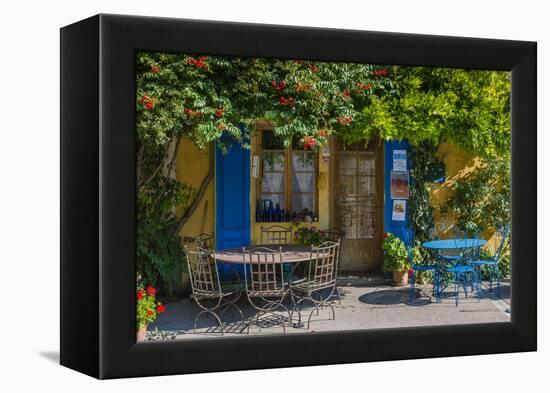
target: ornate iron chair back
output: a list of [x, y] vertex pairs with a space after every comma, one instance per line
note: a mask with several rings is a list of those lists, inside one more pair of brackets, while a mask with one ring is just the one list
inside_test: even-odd
[[200, 235], [196, 237], [195, 241], [196, 241], [197, 248], [211, 251], [214, 250], [214, 236], [213, 234], [201, 233]]
[[323, 236], [328, 240], [336, 243], [342, 240], [345, 234], [345, 232], [338, 228], [333, 228], [326, 230], [320, 231]]
[[186, 250], [188, 269], [192, 290], [194, 295], [202, 295], [206, 296], [221, 295], [222, 291], [214, 254], [210, 251], [199, 248], [199, 251], [194, 251]]
[[280, 225], [274, 225], [269, 227], [261, 227], [261, 243], [267, 245], [282, 245], [291, 243], [292, 237], [292, 227], [287, 228]]
[[275, 250], [264, 247], [257, 247], [249, 250], [243, 249], [243, 261], [249, 268], [248, 272], [245, 271], [245, 287], [248, 295], [263, 297], [277, 296], [285, 292], [285, 285], [283, 277], [283, 264], [281, 252], [281, 248]]
[[312, 247], [311, 255], [308, 272], [308, 290], [311, 291], [334, 286], [336, 283], [338, 268], [340, 242], [327, 241], [316, 247]]

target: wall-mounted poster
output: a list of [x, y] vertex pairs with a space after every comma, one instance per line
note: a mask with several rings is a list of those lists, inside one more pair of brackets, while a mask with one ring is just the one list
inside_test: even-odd
[[406, 219], [406, 207], [407, 201], [405, 200], [393, 200], [392, 216], [392, 220], [395, 221], [405, 221]]
[[393, 153], [393, 170], [396, 171], [406, 171], [407, 169], [407, 151], [405, 150], [394, 150]]
[[409, 199], [409, 171], [392, 171], [391, 176], [390, 191], [391, 199]]

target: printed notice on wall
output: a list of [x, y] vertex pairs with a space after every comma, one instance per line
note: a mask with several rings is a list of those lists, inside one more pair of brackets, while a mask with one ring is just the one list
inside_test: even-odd
[[394, 221], [405, 221], [406, 219], [406, 205], [407, 201], [405, 200], [393, 200], [392, 219]]
[[409, 171], [391, 171], [390, 182], [390, 193], [391, 199], [409, 199]]
[[396, 171], [406, 171], [407, 169], [407, 151], [405, 150], [394, 150], [393, 153], [393, 170]]

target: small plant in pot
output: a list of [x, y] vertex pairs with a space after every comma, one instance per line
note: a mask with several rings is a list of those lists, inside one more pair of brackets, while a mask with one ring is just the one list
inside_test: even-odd
[[157, 316], [165, 311], [165, 307], [161, 303], [156, 301], [156, 295], [157, 291], [153, 286], [149, 286], [145, 289], [143, 286], [139, 286], [136, 293], [137, 299], [137, 341], [144, 341], [148, 323], [149, 324], [156, 320]]
[[408, 281], [408, 274], [411, 267], [410, 263], [409, 263], [407, 250], [403, 241], [391, 233], [385, 233], [384, 236], [383, 246], [384, 254], [384, 271], [391, 271], [393, 275], [393, 284], [401, 286], [406, 285]]

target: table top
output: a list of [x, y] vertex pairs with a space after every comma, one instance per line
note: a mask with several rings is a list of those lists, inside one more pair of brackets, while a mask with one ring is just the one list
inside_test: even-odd
[[[297, 245], [252, 245], [254, 246], [245, 247], [245, 250], [258, 247], [265, 247], [274, 250], [278, 250], [280, 246], [282, 249], [282, 258], [285, 263], [295, 263], [310, 260], [311, 256], [311, 246]], [[216, 251], [215, 255], [217, 262], [230, 263], [240, 263], [238, 264], [247, 263], [243, 259], [243, 254], [242, 247], [238, 247], [236, 248], [230, 248], [218, 251]]]
[[426, 242], [425, 241], [422, 245], [424, 248], [440, 250], [447, 249], [464, 249], [481, 247], [487, 243], [487, 241], [483, 239], [473, 238], [468, 238], [464, 239], [456, 239], [434, 240]]

